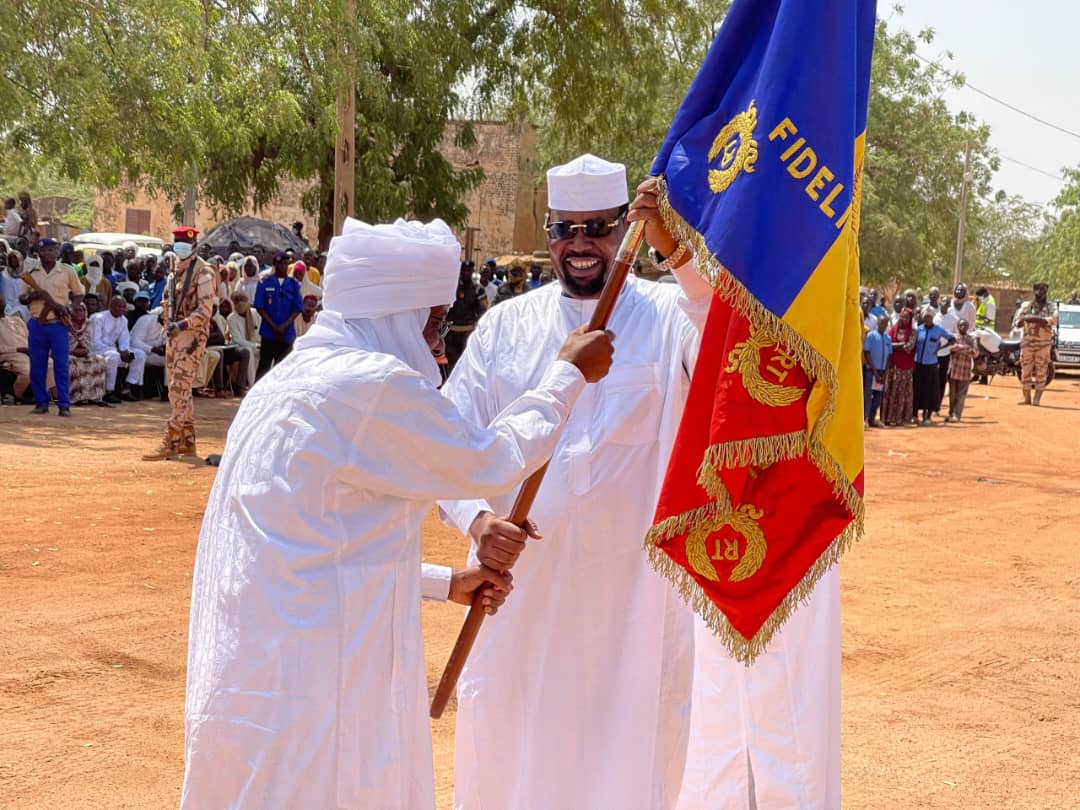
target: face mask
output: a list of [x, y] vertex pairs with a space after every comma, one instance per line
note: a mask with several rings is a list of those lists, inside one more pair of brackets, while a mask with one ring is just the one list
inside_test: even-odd
[[173, 245], [173, 252], [179, 259], [183, 260], [191, 256], [193, 252], [193, 248], [192, 244], [184, 242], [178, 242]]

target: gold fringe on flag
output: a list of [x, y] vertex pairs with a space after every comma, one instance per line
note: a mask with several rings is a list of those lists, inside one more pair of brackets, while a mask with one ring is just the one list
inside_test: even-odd
[[[675, 584], [684, 600], [702, 617], [735, 659], [750, 665], [800, 603], [808, 599], [819, 580], [863, 533], [865, 520], [864, 501], [840, 466], [824, 445], [824, 435], [834, 415], [839, 383], [835, 368], [797, 332], [758, 301], [709, 250], [703, 236], [674, 211], [669, 202], [665, 182], [658, 179], [659, 209], [669, 230], [677, 240], [693, 249], [699, 271], [719, 296], [750, 322], [751, 328], [782, 345], [794, 357], [816, 387], [823, 386], [826, 394], [822, 412], [809, 431], [715, 444], [708, 448], [698, 471], [698, 482], [714, 502], [666, 519], [651, 527], [644, 544], [653, 567]], [[735, 629], [690, 573], [665, 553], [660, 545], [674, 537], [686, 534], [731, 512], [733, 505], [720, 477], [720, 470], [738, 467], [766, 467], [778, 461], [796, 458], [804, 453], [833, 486], [833, 493], [853, 517], [851, 523], [833, 540], [750, 640]], [[854, 228], [859, 217], [852, 216], [849, 228]], [[854, 240], [858, 231], [847, 230]]]

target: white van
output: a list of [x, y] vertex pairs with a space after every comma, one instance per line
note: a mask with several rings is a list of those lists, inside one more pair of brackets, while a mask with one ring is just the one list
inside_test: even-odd
[[1080, 305], [1072, 304], [1058, 304], [1058, 321], [1057, 334], [1058, 340], [1055, 366], [1061, 368], [1080, 368]]
[[152, 255], [160, 257], [163, 251], [165, 243], [160, 238], [139, 234], [90, 232], [77, 234], [69, 240], [76, 250], [80, 250], [87, 256], [106, 251], [114, 252], [120, 248], [127, 242], [133, 242], [137, 248], [137, 256]]

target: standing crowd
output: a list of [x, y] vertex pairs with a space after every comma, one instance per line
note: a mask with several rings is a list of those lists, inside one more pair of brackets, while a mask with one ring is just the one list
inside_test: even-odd
[[[986, 287], [977, 288], [974, 302], [969, 297], [965, 283], [956, 285], [952, 298], [943, 297], [937, 287], [930, 288], [926, 301], [920, 304], [916, 292], [909, 289], [893, 300], [891, 313], [884, 306], [885, 301], [874, 288], [861, 295], [864, 340], [863, 349], [864, 422], [866, 427], [930, 426], [935, 415], [947, 422], [961, 422], [971, 382], [987, 383], [987, 376], [975, 374], [975, 359], [980, 353], [982, 336], [992, 336], [991, 345], [1000, 342], [994, 329], [996, 303]], [[1040, 282], [1033, 285], [1033, 297], [1019, 308], [1012, 325], [1022, 331], [1021, 353], [1023, 404], [1039, 405], [1047, 382], [1057, 307], [1047, 298], [1048, 285]]]

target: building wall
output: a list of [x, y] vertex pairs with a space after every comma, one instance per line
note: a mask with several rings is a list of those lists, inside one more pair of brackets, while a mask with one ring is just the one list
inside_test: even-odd
[[[180, 224], [194, 224], [200, 231], [205, 232], [221, 222], [231, 218], [209, 206], [196, 206], [195, 222], [177, 222], [172, 213], [176, 204], [183, 206], [184, 201], [149, 195], [145, 190], [112, 190], [98, 190], [95, 194], [92, 230], [99, 232], [127, 232], [128, 221], [136, 219], [136, 212], [149, 212], [149, 226], [139, 231], [170, 242], [172, 228]], [[304, 222], [304, 234], [311, 241], [317, 232], [317, 221], [301, 209], [300, 198], [311, 184], [293, 180], [282, 181], [279, 193], [272, 203], [258, 212], [250, 207], [239, 215], [250, 215], [282, 224], [289, 228], [296, 221]]]
[[476, 139], [475, 145], [466, 150], [453, 143], [464, 122], [449, 127], [440, 150], [457, 170], [480, 165], [485, 175], [483, 182], [466, 196], [465, 203], [470, 213], [466, 229], [458, 233], [462, 244], [473, 249], [470, 257], [479, 264], [486, 258], [512, 253], [528, 253], [546, 247], [542, 226], [546, 203], [546, 190], [543, 185], [544, 172], [539, 165], [535, 128], [518, 122], [471, 121]]

